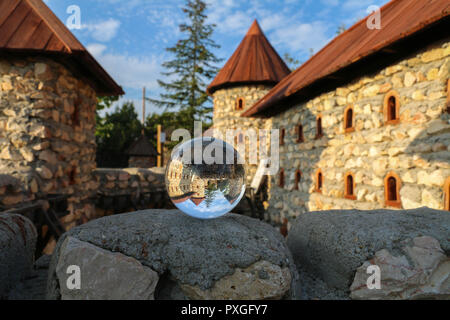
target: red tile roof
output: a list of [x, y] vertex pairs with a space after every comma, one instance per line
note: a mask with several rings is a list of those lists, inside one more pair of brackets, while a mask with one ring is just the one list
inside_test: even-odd
[[200, 198], [195, 198], [191, 197], [190, 200], [197, 206], [199, 206], [205, 199], [204, 197]]
[[99, 95], [110, 95], [115, 96], [124, 94], [122, 89], [107, 73], [76, 38], [41, 0], [0, 0], [0, 52], [22, 52], [44, 54], [51, 54], [59, 57], [75, 71], [79, 71], [94, 88]]
[[234, 85], [267, 83], [272, 85], [277, 83], [291, 72], [272, 46], [265, 36], [257, 21], [255, 20], [244, 38], [232, 56], [225, 65], [219, 72], [206, 91], [210, 94], [221, 88]]
[[[381, 7], [381, 29], [369, 30], [366, 25], [366, 17], [338, 36], [299, 68], [281, 81], [264, 97], [241, 115], [248, 116], [262, 115], [270, 110], [269, 114], [275, 114], [281, 111], [274, 110], [275, 106], [297, 94], [302, 90], [324, 78], [369, 56], [385, 48], [402, 39], [415, 33], [448, 16], [450, 12], [450, 0], [394, 0]], [[440, 31], [449, 35], [449, 29]]]

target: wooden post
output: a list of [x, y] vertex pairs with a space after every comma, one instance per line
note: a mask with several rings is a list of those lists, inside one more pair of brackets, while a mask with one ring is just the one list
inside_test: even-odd
[[161, 133], [162, 129], [161, 125], [157, 125], [157, 167], [162, 167], [162, 150], [161, 137]]

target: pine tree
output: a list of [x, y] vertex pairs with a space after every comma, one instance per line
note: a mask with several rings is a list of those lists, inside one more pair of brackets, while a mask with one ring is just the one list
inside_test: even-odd
[[188, 23], [184, 23], [179, 26], [181, 33], [185, 34], [186, 38], [179, 40], [175, 46], [165, 49], [176, 57], [172, 60], [164, 63], [163, 66], [167, 71], [162, 73], [162, 75], [175, 79], [169, 83], [158, 79], [159, 86], [165, 91], [160, 94], [160, 99], [148, 99], [153, 103], [168, 110], [178, 109], [178, 115], [183, 124], [190, 123], [185, 129], [193, 130], [193, 121], [198, 120], [207, 121], [211, 119], [211, 110], [212, 112], [211, 100], [206, 92], [207, 81], [211, 80], [219, 70], [214, 65], [221, 61], [213, 54], [211, 50], [220, 47], [211, 38], [216, 25], [212, 24], [206, 24], [206, 18], [205, 11], [207, 7], [206, 3], [201, 0], [188, 0], [186, 6], [182, 11], [188, 16]]

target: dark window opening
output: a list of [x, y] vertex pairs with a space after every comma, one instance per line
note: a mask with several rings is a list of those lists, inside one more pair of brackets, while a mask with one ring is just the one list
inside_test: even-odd
[[356, 200], [355, 192], [354, 188], [355, 190], [354, 178], [352, 174], [348, 174], [346, 177], [345, 186], [345, 198], [353, 200]]
[[279, 187], [284, 187], [285, 184], [284, 169], [281, 169], [279, 176]]
[[322, 137], [323, 136], [322, 119], [321, 117], [318, 117], [316, 121], [316, 139], [318, 139]]
[[280, 131], [280, 145], [284, 145], [285, 135], [285, 130], [283, 127]]
[[318, 192], [322, 192], [323, 184], [323, 177], [322, 172], [319, 171], [317, 175], [317, 182], [316, 191]]
[[345, 128], [346, 130], [354, 128], [353, 127], [353, 110], [354, 109], [350, 108], [346, 111], [345, 118]]
[[397, 114], [396, 105], [396, 99], [394, 96], [390, 96], [388, 100], [388, 121], [396, 120], [398, 118]]
[[72, 168], [69, 173], [69, 185], [73, 185], [75, 184], [76, 168]]
[[81, 104], [80, 100], [77, 99], [74, 104], [74, 110], [71, 116], [72, 126], [73, 127], [78, 127], [80, 124], [80, 104]]
[[397, 182], [395, 178], [394, 177], [390, 177], [388, 180], [388, 184], [387, 188], [388, 194], [388, 201], [392, 201], [394, 202], [398, 201], [397, 192]]
[[303, 127], [302, 125], [298, 125], [296, 128], [297, 140], [298, 143], [303, 142], [304, 142]]
[[236, 110], [243, 110], [244, 108], [244, 102], [243, 98], [239, 98], [236, 103]]
[[301, 171], [299, 170], [297, 170], [295, 174], [295, 183], [294, 188], [295, 190], [299, 190], [299, 186], [301, 179]]

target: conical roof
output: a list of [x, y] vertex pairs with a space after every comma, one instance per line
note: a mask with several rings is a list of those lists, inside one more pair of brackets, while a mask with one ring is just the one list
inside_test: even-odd
[[238, 85], [267, 83], [268, 84], [276, 84], [282, 79], [290, 73], [289, 69], [267, 39], [256, 20], [255, 20], [248, 31], [246, 35], [232, 56], [225, 65], [219, 72], [206, 91], [210, 94], [221, 88]]
[[154, 147], [149, 140], [145, 135], [141, 135], [129, 148], [126, 152], [129, 156], [157, 156], [157, 152]]
[[42, 0], [0, 0], [0, 53], [4, 52], [21, 53], [25, 52], [38, 55], [49, 55], [52, 57], [58, 58], [73, 72], [79, 74], [88, 82], [92, 85], [99, 95], [112, 95], [116, 96], [124, 93], [122, 89], [110, 76], [66, 27], [45, 4]]

